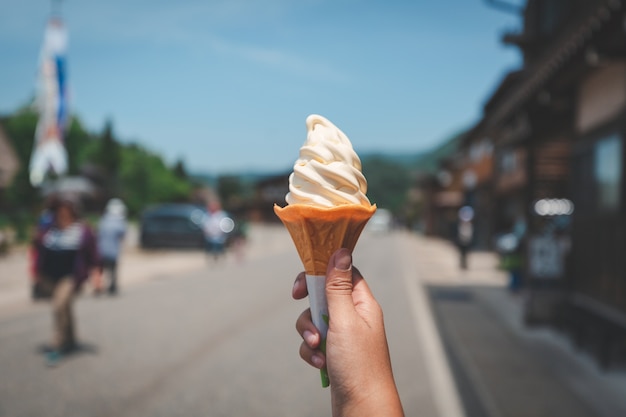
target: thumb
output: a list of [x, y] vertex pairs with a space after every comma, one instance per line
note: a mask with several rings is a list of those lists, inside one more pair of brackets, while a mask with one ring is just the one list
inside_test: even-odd
[[338, 250], [331, 256], [327, 270], [325, 287], [328, 304], [329, 314], [330, 317], [347, 317], [355, 312], [354, 303], [352, 296], [353, 289], [352, 258], [350, 250], [343, 248]]

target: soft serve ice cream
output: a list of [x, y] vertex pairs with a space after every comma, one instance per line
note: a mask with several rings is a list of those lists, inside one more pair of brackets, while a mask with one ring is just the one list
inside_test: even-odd
[[318, 115], [311, 115], [306, 118], [307, 134], [307, 140], [301, 148], [299, 157], [294, 166], [294, 170], [289, 179], [289, 193], [285, 196], [288, 204], [303, 204], [321, 207], [332, 207], [346, 204], [371, 205], [366, 195], [367, 183], [361, 171], [361, 162], [346, 135], [327, 119]]
[[[289, 178], [289, 191], [285, 198], [288, 204], [284, 207], [274, 206], [275, 212], [289, 231], [305, 269], [312, 320], [322, 336], [322, 351], [324, 349], [329, 320], [325, 289], [325, 275], [329, 259], [334, 252], [341, 248], [353, 250], [361, 233], [367, 222], [376, 210], [376, 206], [371, 204], [366, 196], [367, 184], [361, 170], [361, 162], [345, 134], [324, 117], [317, 115], [310, 115], [306, 120], [307, 138], [300, 150], [300, 155]], [[321, 370], [322, 385], [326, 387], [330, 384], [326, 370]]]

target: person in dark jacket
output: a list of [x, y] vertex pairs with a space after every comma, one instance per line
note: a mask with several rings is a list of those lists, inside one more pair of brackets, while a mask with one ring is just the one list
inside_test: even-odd
[[460, 259], [460, 268], [465, 270], [468, 267], [467, 262], [467, 258], [468, 252], [473, 240], [473, 226], [474, 210], [469, 206], [463, 206], [458, 212], [457, 235], [457, 245], [459, 249]]
[[53, 220], [49, 226], [39, 229], [33, 245], [36, 253], [35, 278], [38, 284], [51, 298], [54, 328], [52, 344], [46, 354], [48, 364], [52, 366], [57, 364], [63, 353], [76, 349], [75, 321], [72, 307], [74, 298], [91, 273], [99, 264], [99, 260], [95, 235], [89, 226], [79, 220], [79, 201], [71, 196], [62, 196], [56, 201], [51, 209]]

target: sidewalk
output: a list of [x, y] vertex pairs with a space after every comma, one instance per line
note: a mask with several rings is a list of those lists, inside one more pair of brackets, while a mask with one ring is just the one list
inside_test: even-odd
[[563, 335], [549, 328], [528, 328], [523, 325], [523, 295], [511, 295], [506, 288], [507, 275], [497, 269], [497, 256], [488, 252], [475, 252], [469, 254], [469, 270], [459, 270], [457, 249], [447, 241], [418, 237], [418, 256], [420, 267], [420, 280], [427, 290], [438, 327], [455, 380], [468, 417], [530, 417], [556, 416], [581, 417], [612, 417], [626, 415], [626, 372], [614, 370], [602, 372], [591, 358], [583, 352], [576, 351], [572, 343]]

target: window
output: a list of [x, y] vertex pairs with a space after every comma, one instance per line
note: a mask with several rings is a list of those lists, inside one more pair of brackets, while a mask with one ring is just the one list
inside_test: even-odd
[[620, 205], [622, 182], [622, 142], [620, 137], [616, 134], [597, 141], [594, 147], [594, 176], [596, 184], [598, 209], [602, 211], [615, 211], [619, 209]]
[[505, 150], [500, 153], [498, 162], [499, 164], [499, 168], [502, 174], [513, 174], [520, 171], [524, 171], [525, 155], [525, 151], [522, 149], [516, 148], [518, 149], [511, 149]]

